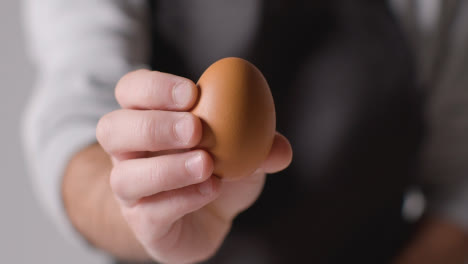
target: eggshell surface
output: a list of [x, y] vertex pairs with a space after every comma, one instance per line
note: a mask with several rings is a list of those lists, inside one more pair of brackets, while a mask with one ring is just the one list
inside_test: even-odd
[[215, 169], [214, 174], [227, 180], [245, 177], [253, 173], [267, 157], [272, 145], [276, 128], [276, 119], [274, 101], [268, 83], [258, 68], [251, 63], [243, 59], [234, 57], [229, 57], [218, 60], [205, 70], [197, 83], [200, 92], [198, 102], [191, 112], [201, 119], [203, 126], [203, 137], [198, 147], [206, 150], [213, 156]]

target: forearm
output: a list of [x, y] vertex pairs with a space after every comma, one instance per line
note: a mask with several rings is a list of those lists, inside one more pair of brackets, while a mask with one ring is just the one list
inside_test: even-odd
[[62, 192], [66, 210], [70, 220], [76, 229], [94, 246], [103, 250], [120, 259], [137, 260], [146, 260], [148, 257], [144, 250], [134, 236], [120, 212], [120, 208], [114, 198], [109, 183], [109, 176], [112, 168], [112, 164], [109, 157], [97, 143], [83, 150], [73, 157], [69, 164], [65, 174], [62, 186]]
[[468, 260], [468, 233], [457, 226], [445, 220], [433, 217], [426, 220], [420, 230], [413, 239], [403, 251], [401, 255], [394, 262], [394, 264], [415, 264], [419, 263], [432, 264], [465, 264]]

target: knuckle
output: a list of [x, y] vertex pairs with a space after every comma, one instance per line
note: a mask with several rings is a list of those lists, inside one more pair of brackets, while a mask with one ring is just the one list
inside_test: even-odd
[[107, 114], [101, 118], [98, 122], [96, 129], [96, 137], [99, 143], [104, 146], [107, 146], [110, 140], [111, 135], [112, 119], [110, 114]]
[[134, 88], [140, 86], [135, 82], [140, 82], [140, 79], [144, 77], [145, 76], [144, 74], [150, 70], [144, 69], [137, 69], [139, 70], [132, 71], [124, 75], [118, 82], [115, 89], [115, 98], [116, 98], [118, 102], [124, 102], [129, 95], [130, 92], [134, 93], [135, 89]]
[[160, 133], [161, 127], [159, 123], [155, 117], [151, 115], [144, 115], [138, 122], [136, 128], [136, 135], [142, 138], [145, 143], [148, 147], [149, 152], [150, 151], [154, 151], [158, 150], [157, 146], [158, 144], [158, 140], [157, 138]]
[[159, 87], [161, 86], [160, 81], [159, 73], [157, 72], [151, 72], [153, 73], [149, 75], [147, 79], [146, 77], [146, 82], [144, 86], [145, 89], [144, 90], [145, 94], [149, 96], [154, 96], [155, 94], [155, 90]]
[[164, 185], [164, 176], [161, 170], [164, 165], [156, 162], [153, 162], [149, 168], [148, 176], [149, 178], [149, 183], [150, 185], [155, 187], [156, 188], [162, 185]]
[[125, 95], [125, 94], [128, 87], [131, 86], [132, 78], [133, 80], [134, 76], [138, 71], [133, 71], [126, 74], [118, 81], [116, 86], [115, 89], [115, 98], [119, 101], [126, 96]]
[[141, 100], [149, 104], [154, 106], [155, 104], [155, 100], [156, 102], [159, 95], [158, 89], [159, 85], [157, 78], [152, 75], [150, 76], [152, 77], [147, 78], [146, 83], [140, 87], [139, 95]]
[[119, 198], [124, 199], [126, 198], [124, 194], [125, 194], [125, 185], [123, 182], [123, 176], [122, 178], [123, 172], [121, 166], [117, 165], [112, 169], [110, 176], [110, 183], [111, 189]]

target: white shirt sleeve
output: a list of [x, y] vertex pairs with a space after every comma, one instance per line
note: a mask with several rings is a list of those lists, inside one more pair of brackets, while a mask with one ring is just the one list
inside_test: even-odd
[[25, 157], [37, 196], [54, 223], [70, 242], [78, 246], [89, 246], [73, 227], [67, 217], [61, 197], [61, 185], [63, 174], [68, 162], [73, 155], [88, 145], [96, 142], [95, 133], [96, 125], [101, 116], [120, 107], [114, 99], [114, 87], [118, 80], [126, 73], [137, 68], [145, 67], [149, 57], [149, 10], [145, 0], [24, 0], [23, 5], [23, 18], [26, 39], [32, 61], [36, 67], [37, 71], [35, 86], [29, 102], [23, 114], [22, 127], [22, 134]]

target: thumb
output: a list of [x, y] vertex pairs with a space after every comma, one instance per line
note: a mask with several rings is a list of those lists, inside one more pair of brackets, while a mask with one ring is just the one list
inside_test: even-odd
[[285, 169], [289, 166], [292, 160], [293, 153], [291, 145], [286, 137], [277, 132], [274, 138], [274, 142], [273, 143], [269, 154], [266, 160], [262, 164], [259, 169], [267, 173], [275, 173]]

